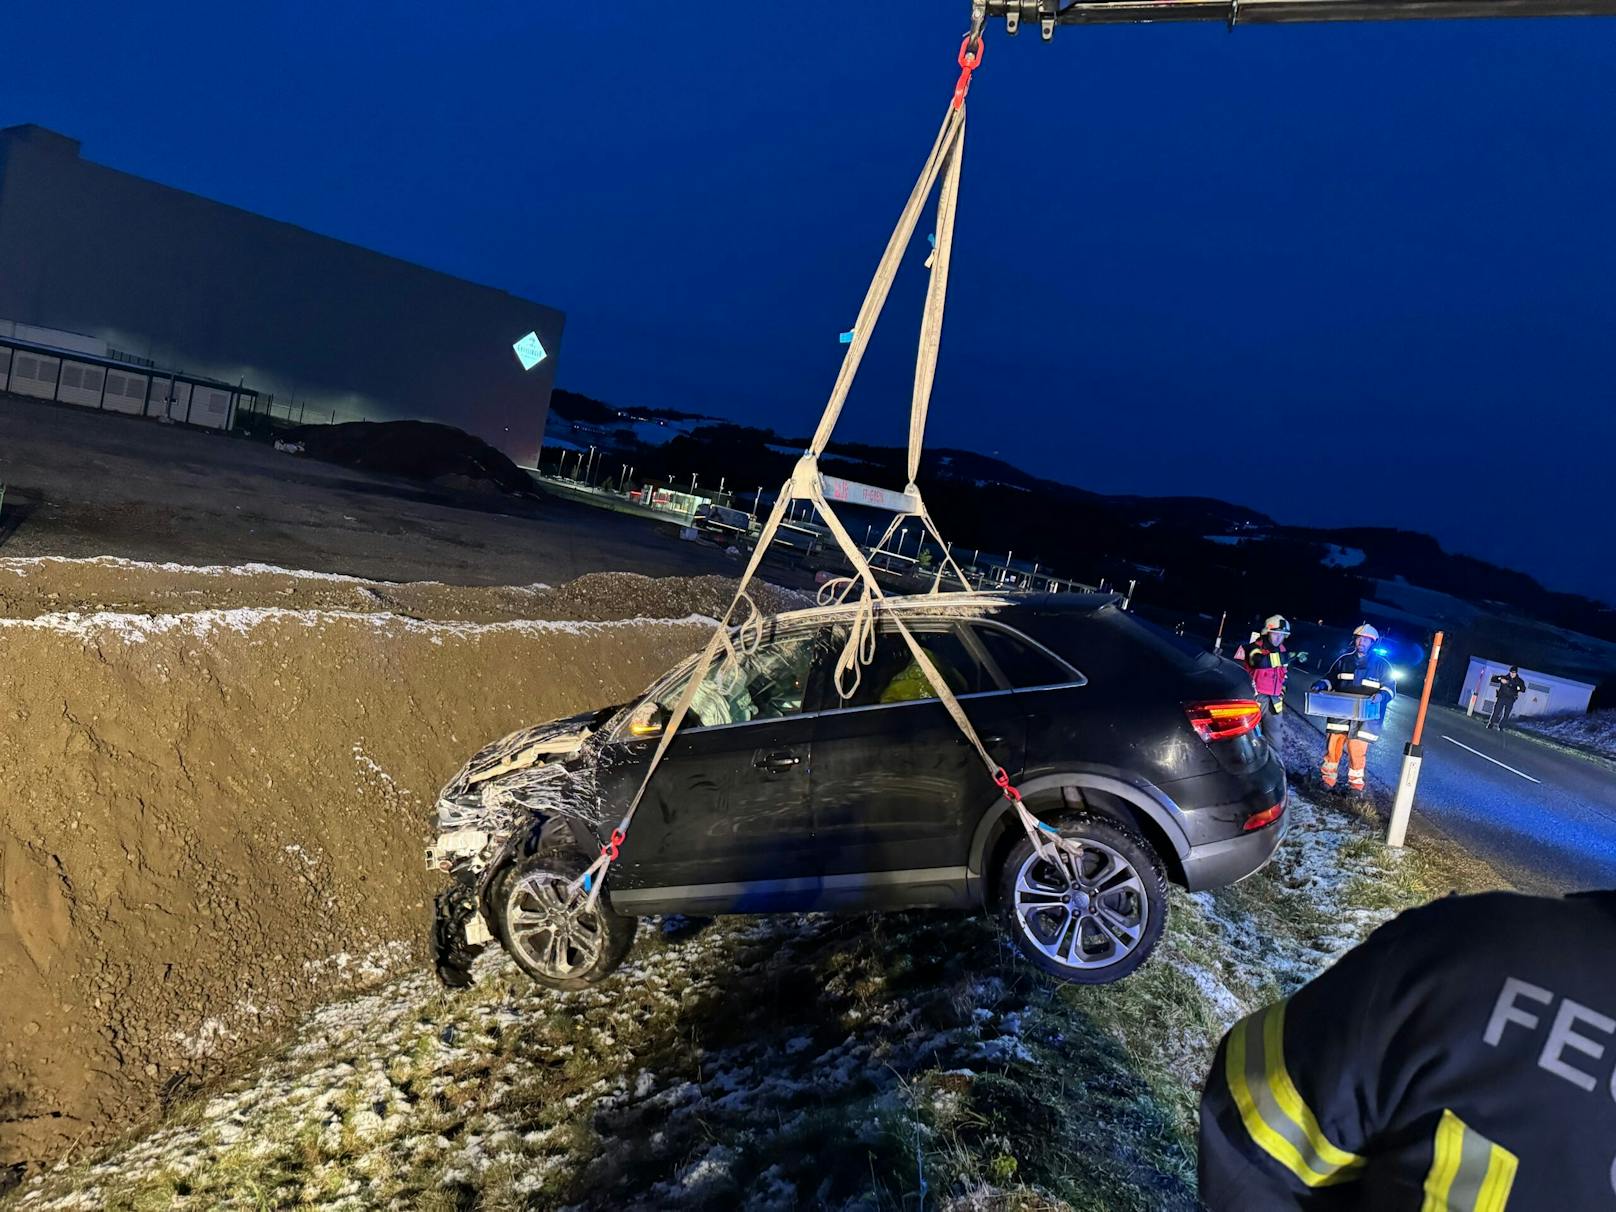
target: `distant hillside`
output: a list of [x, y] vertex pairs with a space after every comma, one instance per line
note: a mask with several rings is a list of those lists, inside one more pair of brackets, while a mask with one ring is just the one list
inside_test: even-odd
[[[961, 546], [1015, 552], [1077, 579], [1124, 584], [1135, 577], [1143, 583], [1142, 597], [1165, 610], [1217, 614], [1226, 608], [1240, 625], [1280, 608], [1301, 617], [1347, 618], [1356, 614], [1376, 581], [1401, 579], [1480, 604], [1492, 602], [1564, 628], [1616, 641], [1616, 609], [1585, 597], [1549, 591], [1527, 574], [1447, 551], [1428, 534], [1385, 528], [1324, 529], [1288, 526], [1249, 508], [1210, 498], [1109, 495], [1035, 476], [995, 457], [957, 448], [934, 448], [923, 457], [920, 480], [931, 512], [946, 536]], [[546, 434], [546, 467], [562, 452], [597, 447], [604, 468], [632, 467], [637, 481], [658, 477], [716, 487], [721, 478], [748, 503], [759, 484], [770, 494], [787, 476], [808, 439], [677, 410], [620, 408], [557, 389]], [[821, 461], [829, 474], [894, 487], [904, 482], [905, 453], [898, 447], [836, 442]]]

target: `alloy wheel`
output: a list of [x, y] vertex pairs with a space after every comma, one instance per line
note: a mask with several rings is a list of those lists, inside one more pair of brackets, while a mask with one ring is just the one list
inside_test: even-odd
[[1051, 960], [1066, 967], [1088, 970], [1109, 967], [1131, 956], [1147, 933], [1150, 911], [1144, 884], [1132, 864], [1114, 848], [1092, 839], [1064, 837], [1053, 841], [1053, 854], [1049, 860], [1033, 852], [1018, 870], [1014, 890], [1016, 923], [1032, 946]]
[[505, 918], [509, 943], [531, 967], [558, 981], [576, 977], [599, 962], [604, 944], [604, 924], [598, 911], [587, 907], [585, 894], [571, 889], [568, 877], [545, 871], [528, 871], [514, 883], [507, 897]]

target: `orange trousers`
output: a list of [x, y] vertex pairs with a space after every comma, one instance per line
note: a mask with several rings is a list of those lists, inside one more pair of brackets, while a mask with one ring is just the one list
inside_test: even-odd
[[1341, 758], [1344, 749], [1348, 756], [1348, 782], [1351, 790], [1362, 791], [1365, 785], [1367, 753], [1370, 741], [1358, 739], [1349, 739], [1345, 733], [1331, 732], [1329, 736], [1326, 750], [1320, 769], [1324, 785], [1332, 789], [1337, 783]]

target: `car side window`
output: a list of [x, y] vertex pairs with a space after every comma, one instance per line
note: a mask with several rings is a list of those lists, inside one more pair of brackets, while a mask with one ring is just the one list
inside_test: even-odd
[[1067, 683], [1074, 680], [1071, 670], [1058, 659], [1021, 637], [997, 627], [978, 625], [971, 629], [1012, 688], [1022, 689]]
[[[771, 637], [751, 653], [742, 656], [736, 668], [726, 669], [718, 659], [694, 694], [689, 711], [689, 723], [700, 728], [785, 717], [802, 711], [817, 671], [822, 670], [832, 654], [833, 638], [829, 628]], [[676, 680], [658, 694], [656, 700], [663, 711], [670, 714], [689, 681], [687, 677]]]
[[[901, 633], [885, 625], [878, 634], [873, 661], [862, 668], [859, 683], [852, 697], [841, 701], [833, 688], [827, 691], [827, 708], [876, 706], [937, 698]], [[951, 690], [958, 695], [1001, 689], [967, 646], [954, 626], [929, 627], [911, 625], [911, 633]]]

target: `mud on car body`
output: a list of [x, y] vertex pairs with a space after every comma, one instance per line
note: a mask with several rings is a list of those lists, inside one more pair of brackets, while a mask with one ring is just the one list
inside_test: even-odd
[[[428, 865], [453, 877], [437, 904], [435, 943], [440, 976], [464, 984], [473, 955], [495, 938], [535, 980], [574, 989], [605, 978], [625, 956], [641, 915], [988, 907], [1031, 962], [1061, 979], [1095, 984], [1125, 977], [1149, 956], [1165, 925], [1169, 881], [1196, 890], [1237, 881], [1267, 862], [1285, 830], [1285, 781], [1279, 757], [1267, 744], [1245, 670], [1137, 620], [1108, 595], [962, 595], [886, 599], [853, 688], [833, 684], [854, 620], [853, 608], [835, 606], [775, 615], [733, 667], [710, 670], [657, 772], [595, 905], [573, 889], [637, 789], [670, 712], [693, 672], [694, 657], [669, 672], [632, 703], [519, 731], [478, 753], [443, 790]], [[1054, 861], [1037, 853], [922, 675], [889, 617], [900, 614], [1034, 812], [1068, 841]]]

